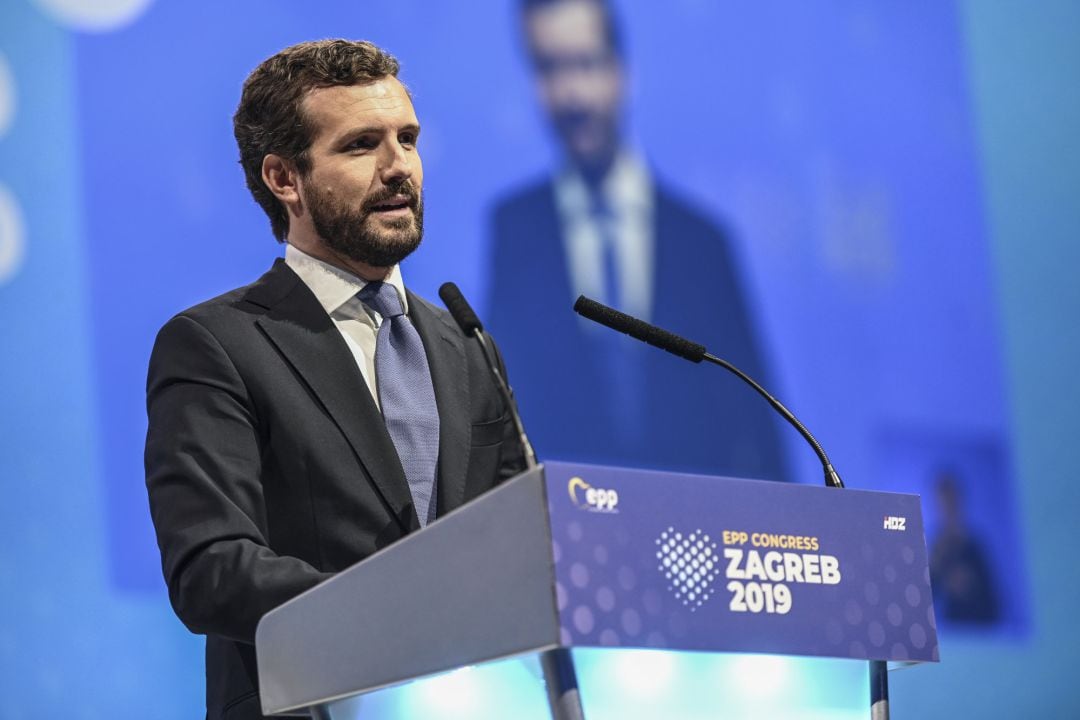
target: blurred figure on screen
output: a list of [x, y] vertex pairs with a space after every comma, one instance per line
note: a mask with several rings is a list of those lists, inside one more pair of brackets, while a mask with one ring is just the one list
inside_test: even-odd
[[[496, 204], [492, 219], [493, 245], [490, 321], [514, 367], [514, 385], [538, 450], [548, 457], [701, 471], [770, 479], [785, 479], [781, 446], [770, 408], [738, 380], [698, 368], [575, 316], [570, 307], [580, 293], [703, 343], [768, 386], [770, 382], [750, 320], [745, 297], [725, 232], [659, 180], [625, 135], [626, 72], [623, 41], [612, 7], [603, 0], [522, 0], [520, 17], [539, 99], [560, 150], [561, 166], [551, 175], [512, 192]], [[668, 98], [655, 110], [670, 118], [671, 131], [690, 134], [708, 130], [694, 126], [693, 97]]]
[[991, 566], [984, 545], [967, 520], [964, 495], [959, 480], [952, 471], [942, 471], [937, 476], [934, 491], [940, 528], [931, 542], [930, 557], [933, 590], [938, 610], [944, 619], [955, 623], [978, 624], [994, 624], [1000, 619], [1000, 608]]

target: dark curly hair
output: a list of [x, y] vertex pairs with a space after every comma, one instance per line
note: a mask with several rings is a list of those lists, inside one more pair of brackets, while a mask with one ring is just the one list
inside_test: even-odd
[[310, 171], [309, 149], [313, 138], [313, 130], [303, 113], [302, 103], [308, 92], [317, 88], [371, 83], [388, 76], [397, 77], [399, 63], [393, 56], [370, 42], [330, 39], [297, 44], [283, 50], [262, 62], [245, 80], [239, 105], [233, 118], [234, 132], [247, 185], [254, 198], [268, 215], [273, 233], [279, 242], [285, 241], [289, 227], [288, 212], [264, 183], [262, 177], [262, 163], [267, 154], [276, 154], [294, 163], [301, 175]]

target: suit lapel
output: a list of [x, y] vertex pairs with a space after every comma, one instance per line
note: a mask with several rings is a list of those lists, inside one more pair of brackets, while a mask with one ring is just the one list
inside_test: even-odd
[[432, 378], [440, 420], [437, 507], [440, 515], [461, 505], [464, 498], [471, 430], [468, 375], [464, 345], [465, 339], [445, 312], [441, 312], [421, 298], [408, 292], [409, 316], [421, 337], [426, 353]]
[[362, 466], [405, 531], [419, 527], [413, 502], [397, 453], [380, 413], [346, 344], [330, 318], [309, 289], [281, 259], [250, 289], [245, 299], [268, 310], [256, 322], [310, 389], [348, 440]]

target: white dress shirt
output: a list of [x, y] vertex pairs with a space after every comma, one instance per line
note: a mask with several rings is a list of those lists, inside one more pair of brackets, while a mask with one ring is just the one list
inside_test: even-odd
[[[655, 238], [652, 181], [647, 169], [638, 156], [624, 150], [617, 157], [600, 190], [610, 211], [610, 221], [598, 217], [586, 183], [575, 170], [568, 169], [555, 178], [555, 192], [572, 292], [571, 302], [581, 293], [606, 303], [604, 269], [604, 237], [612, 238], [614, 245], [614, 259], [622, 311], [646, 320], [650, 319], [653, 294], [653, 265]], [[612, 223], [608, 233], [602, 232], [599, 223], [607, 221]]]
[[[379, 401], [376, 379], [375, 358], [378, 329], [382, 321], [382, 316], [365, 305], [355, 296], [368, 282], [352, 274], [311, 256], [289, 244], [286, 248], [285, 262], [309, 288], [332, 320], [352, 353], [358, 367], [377, 405]], [[385, 282], [393, 286], [397, 292], [404, 312], [408, 315], [408, 303], [399, 266], [395, 264]]]

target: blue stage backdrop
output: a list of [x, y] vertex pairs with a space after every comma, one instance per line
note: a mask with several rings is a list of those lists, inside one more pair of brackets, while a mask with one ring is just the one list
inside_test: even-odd
[[[426, 232], [421, 249], [402, 267], [407, 285], [430, 298], [446, 279], [457, 282], [494, 329], [541, 457], [818, 483], [822, 474], [811, 451], [734, 378], [605, 336], [570, 313], [580, 289], [706, 343], [712, 352], [748, 366], [815, 431], [850, 486], [922, 494], [945, 666], [951, 641], [1013, 652], [1054, 629], [1038, 626], [1027, 561], [1041, 531], [1022, 515], [1020, 477], [1031, 483], [1017, 457], [1016, 424], [1053, 421], [1014, 416], [1003, 313], [1024, 313], [1022, 298], [1006, 308], [999, 286], [1009, 276], [992, 244], [1028, 241], [1006, 221], [1009, 199], [988, 194], [987, 164], [995, 157], [977, 113], [991, 86], [972, 82], [980, 68], [1003, 73], [1051, 67], [1058, 78], [1078, 78], [1077, 56], [1016, 68], [994, 63], [985, 43], [972, 50], [971, 33], [998, 20], [991, 9], [948, 2], [853, 4], [614, 3], [616, 99], [597, 100], [608, 81], [588, 55], [529, 53], [520, 2], [180, 2], [176, 0], [8, 0], [0, 9], [0, 474], [6, 493], [0, 561], [0, 683], [6, 716], [113, 716], [194, 717], [201, 711], [201, 642], [186, 633], [168, 607], [143, 484], [144, 380], [155, 332], [173, 313], [256, 278], [282, 251], [245, 187], [230, 126], [243, 78], [258, 62], [294, 41], [335, 36], [373, 40], [399, 56], [423, 126]], [[583, 162], [572, 141], [596, 107], [611, 113], [621, 175], [608, 181], [635, 210], [610, 226], [636, 241], [640, 273], [622, 268], [614, 286], [574, 247], [609, 225], [591, 192], [579, 216], [567, 209]], [[1076, 9], [1045, 6], [1034, 28], [1065, 48], [1078, 36]], [[567, 76], [596, 81], [563, 117], [539, 91]], [[1075, 199], [1065, 196], [1047, 243], [1076, 233]], [[1075, 333], [1043, 351], [1077, 357]], [[1049, 98], [1074, 114], [1077, 101], [1074, 91]]]

